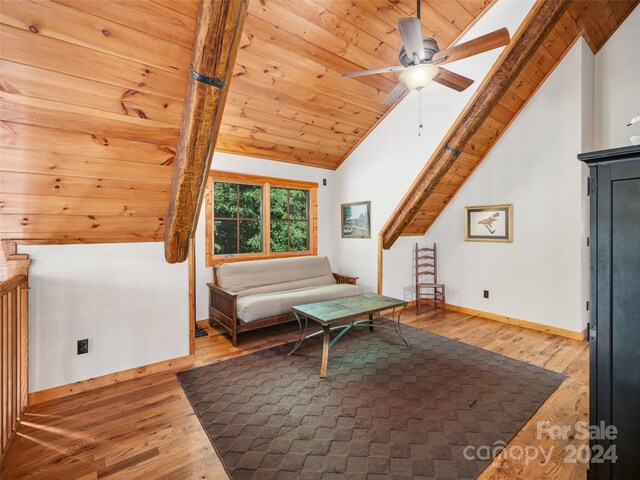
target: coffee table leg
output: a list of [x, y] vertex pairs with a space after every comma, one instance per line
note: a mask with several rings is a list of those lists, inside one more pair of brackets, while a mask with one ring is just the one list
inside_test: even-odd
[[[406, 306], [407, 305], [403, 306], [398, 315], [397, 320], [397, 324], [396, 331], [399, 336], [407, 346], [410, 346], [405, 338], [402, 333], [400, 327], [401, 329], [401, 324], [400, 319], [406, 307]], [[392, 322], [396, 325], [395, 321], [394, 323], [395, 307], [392, 312]]]
[[323, 347], [321, 368], [321, 372], [320, 377], [325, 379], [327, 375], [328, 361], [329, 350], [330, 340], [330, 327], [327, 325], [323, 325]]
[[369, 331], [372, 332], [374, 331], [373, 322], [373, 314], [369, 314]]
[[303, 329], [302, 322], [297, 312], [294, 312], [295, 317], [298, 322], [299, 328], [299, 337], [297, 341], [292, 349], [289, 353], [288, 355], [292, 355], [299, 347], [302, 343], [304, 341], [307, 328], [307, 319], [308, 318], [304, 317], [305, 321], [304, 331]]

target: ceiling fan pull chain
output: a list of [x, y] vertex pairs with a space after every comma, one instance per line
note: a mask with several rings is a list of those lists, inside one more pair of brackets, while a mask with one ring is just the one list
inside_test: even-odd
[[419, 127], [418, 136], [421, 136], [421, 129], [423, 128], [422, 119], [422, 92], [423, 88], [418, 90], [419, 96]]

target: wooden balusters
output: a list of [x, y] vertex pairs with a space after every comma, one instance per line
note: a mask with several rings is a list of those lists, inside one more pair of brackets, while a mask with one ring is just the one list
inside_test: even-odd
[[0, 283], [0, 299], [1, 303], [0, 318], [0, 344], [1, 348], [0, 361], [0, 395], [1, 399], [0, 412], [0, 459], [4, 459], [8, 447], [27, 405], [28, 383], [28, 290], [27, 275], [20, 274]]

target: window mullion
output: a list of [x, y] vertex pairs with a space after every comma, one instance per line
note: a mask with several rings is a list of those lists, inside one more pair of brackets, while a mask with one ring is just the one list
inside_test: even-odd
[[240, 191], [239, 189], [240, 185], [236, 184], [237, 209], [236, 212], [236, 233], [237, 239], [236, 254], [240, 254]]
[[290, 203], [290, 189], [287, 189], [287, 217], [286, 221], [287, 227], [287, 240], [288, 242], [287, 247], [287, 251], [291, 251], [291, 245], [290, 228], [291, 224]]
[[263, 202], [262, 215], [263, 219], [262, 223], [263, 239], [263, 250], [265, 254], [271, 254], [270, 237], [270, 226], [271, 222], [270, 215], [270, 183], [263, 183]]

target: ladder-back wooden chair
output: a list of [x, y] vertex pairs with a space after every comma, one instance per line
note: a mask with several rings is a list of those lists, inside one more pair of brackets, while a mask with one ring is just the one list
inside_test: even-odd
[[[446, 310], [445, 295], [445, 285], [437, 282], [437, 255], [436, 244], [434, 243], [432, 248], [426, 247], [420, 247], [416, 242], [415, 249], [416, 294], [416, 309], [419, 314], [422, 300], [432, 300], [436, 306], [439, 302], [444, 315]], [[429, 282], [430, 278], [433, 281]]]

